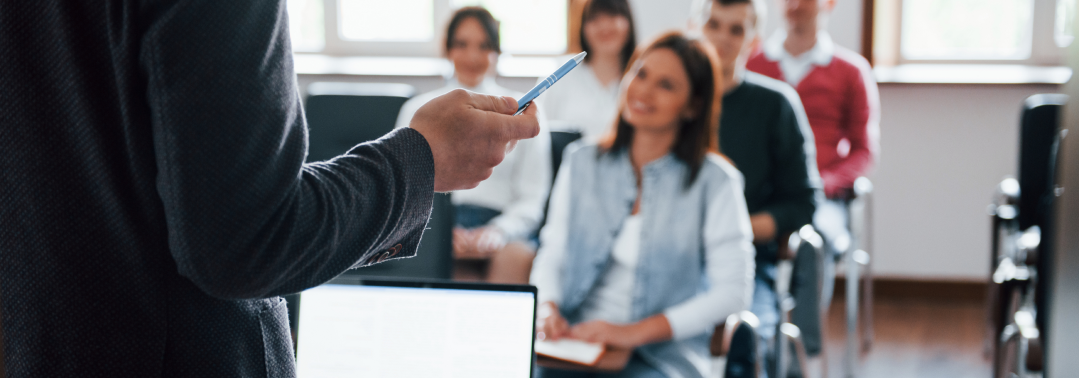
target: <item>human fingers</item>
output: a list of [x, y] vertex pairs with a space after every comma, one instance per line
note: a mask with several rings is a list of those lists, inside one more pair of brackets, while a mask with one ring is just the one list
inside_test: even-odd
[[469, 103], [473, 108], [484, 111], [498, 113], [504, 115], [511, 115], [516, 113], [518, 106], [516, 100], [511, 97], [486, 95], [472, 92], [468, 92], [470, 96]]
[[567, 321], [559, 315], [554, 315], [545, 319], [544, 322], [543, 332], [545, 336], [545, 339], [556, 341], [566, 336], [569, 328]]
[[603, 342], [602, 337], [602, 333], [596, 322], [592, 321], [578, 324], [572, 327], [568, 331], [568, 336], [580, 340], [588, 342]]
[[526, 108], [524, 112], [516, 116], [506, 116], [494, 115], [498, 121], [501, 121], [504, 140], [509, 141], [534, 138], [540, 132], [540, 128], [537, 113], [537, 105], [534, 101], [531, 105]]

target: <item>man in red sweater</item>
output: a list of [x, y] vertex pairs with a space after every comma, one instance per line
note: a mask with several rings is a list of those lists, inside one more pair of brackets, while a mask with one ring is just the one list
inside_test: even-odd
[[[788, 83], [796, 89], [804, 106], [815, 140], [817, 161], [827, 200], [818, 204], [813, 223], [825, 238], [828, 246], [837, 256], [849, 248], [850, 240], [848, 225], [847, 204], [855, 179], [868, 173], [879, 152], [879, 119], [880, 107], [878, 89], [867, 60], [854, 52], [834, 44], [825, 28], [828, 14], [834, 7], [836, 0], [780, 0], [783, 5], [786, 30], [778, 30], [747, 63], [747, 69]], [[826, 258], [822, 305], [829, 306], [834, 280], [834, 260]]]

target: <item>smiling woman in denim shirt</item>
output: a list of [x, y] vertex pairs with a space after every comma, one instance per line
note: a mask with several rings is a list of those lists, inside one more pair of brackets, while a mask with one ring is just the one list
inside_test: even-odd
[[[619, 117], [609, 134], [597, 144], [583, 144], [569, 148], [553, 191], [549, 219], [541, 234], [541, 246], [530, 279], [540, 290], [540, 337], [554, 340], [565, 337], [636, 350], [625, 370], [612, 376], [629, 377], [701, 377], [708, 374], [707, 341], [712, 328], [729, 315], [747, 308], [752, 294], [754, 255], [749, 218], [744, 200], [742, 175], [718, 153], [718, 137], [712, 126], [718, 124], [720, 73], [714, 51], [705, 41], [673, 32], [664, 35], [636, 53], [621, 85]], [[542, 377], [566, 377], [589, 376], [580, 373], [541, 369]]]

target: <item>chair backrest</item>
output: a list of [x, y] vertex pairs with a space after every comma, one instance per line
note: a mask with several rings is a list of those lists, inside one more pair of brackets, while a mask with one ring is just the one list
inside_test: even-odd
[[[565, 148], [571, 143], [581, 138], [582, 134], [580, 132], [558, 131], [550, 131], [551, 141], [551, 150], [552, 174], [551, 187], [552, 189], [559, 170]], [[549, 195], [544, 208], [544, 215], [543, 220], [540, 225], [540, 229], [545, 225], [550, 202]]]
[[556, 131], [551, 131], [551, 138], [552, 178], [556, 176], [560, 166], [565, 148], [571, 143], [581, 138], [582, 134], [578, 132]]
[[710, 355], [717, 357], [726, 357], [723, 378], [754, 378], [759, 376], [762, 368], [763, 356], [759, 355], [758, 341], [760, 337], [755, 329], [759, 326], [759, 319], [748, 310], [729, 315], [724, 323], [717, 326], [713, 334], [710, 345]]
[[1044, 216], [1045, 210], [1042, 205], [1044, 198], [1050, 187], [1051, 168], [1056, 156], [1051, 156], [1053, 143], [1059, 133], [1061, 109], [1068, 99], [1067, 95], [1055, 94], [1039, 94], [1028, 97], [1024, 103], [1021, 119], [1018, 180], [1020, 185], [1019, 209], [1017, 217], [1021, 230], [1040, 223]]
[[315, 82], [308, 87], [305, 111], [309, 129], [309, 143], [308, 162], [327, 160], [346, 152], [357, 144], [377, 139], [393, 130], [399, 112], [403, 104], [416, 93], [412, 86], [404, 84], [374, 83]]

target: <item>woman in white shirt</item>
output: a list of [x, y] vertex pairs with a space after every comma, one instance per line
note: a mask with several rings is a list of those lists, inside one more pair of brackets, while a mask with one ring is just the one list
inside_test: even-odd
[[[541, 131], [536, 138], [520, 141], [517, 145], [493, 171], [492, 176], [473, 189], [454, 192], [451, 199], [455, 206], [457, 224], [453, 236], [454, 254], [457, 259], [491, 258], [484, 280], [503, 283], [523, 283], [527, 280], [534, 252], [531, 240], [540, 224], [551, 181], [550, 139], [541, 107], [540, 120]], [[479, 7], [466, 7], [458, 10], [452, 17], [447, 30], [445, 45], [446, 57], [453, 63], [455, 74], [445, 87], [414, 97], [404, 104], [397, 119], [396, 128], [407, 127], [416, 111], [424, 104], [436, 97], [458, 88], [485, 94], [519, 98], [522, 94], [497, 85], [489, 74], [500, 52], [498, 23], [487, 10]]]
[[590, 0], [584, 7], [579, 37], [582, 49], [588, 53], [584, 62], [559, 81], [558, 85], [552, 86], [541, 97], [547, 117], [551, 120], [551, 130], [556, 131], [568, 131], [581, 132], [585, 140], [594, 140], [607, 131], [615, 119], [619, 84], [627, 64], [636, 47], [633, 19], [627, 0]]
[[[537, 337], [556, 340], [565, 337], [634, 350], [633, 359], [616, 377], [709, 377], [708, 336], [728, 315], [748, 308], [754, 284], [754, 251], [741, 174], [718, 152], [718, 134], [713, 130], [718, 121], [722, 83], [715, 50], [703, 40], [671, 31], [643, 49], [623, 78], [620, 113], [610, 132], [596, 143], [579, 143], [568, 148], [552, 194], [548, 221], [541, 233], [541, 246], [532, 271], [531, 283], [537, 285], [540, 305]], [[604, 377], [550, 369], [540, 369], [542, 378]]]

